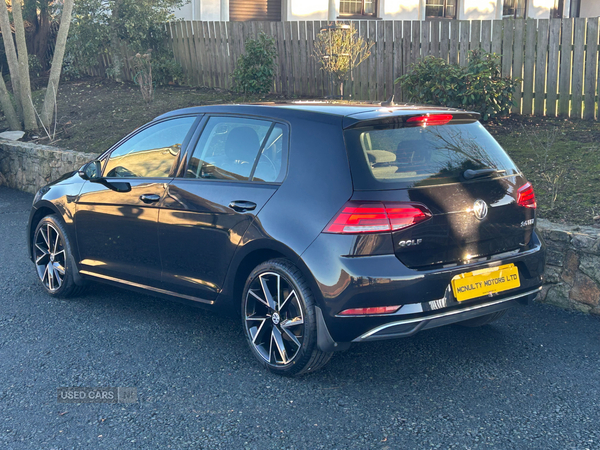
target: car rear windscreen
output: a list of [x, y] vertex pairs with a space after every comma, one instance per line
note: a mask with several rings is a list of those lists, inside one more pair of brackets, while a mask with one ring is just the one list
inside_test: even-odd
[[495, 169], [499, 171], [492, 176], [504, 176], [517, 174], [518, 170], [513, 162], [496, 141], [479, 122], [465, 123], [423, 127], [397, 127], [386, 125], [345, 130], [345, 138], [349, 154], [355, 189], [362, 190], [396, 189], [453, 183], [465, 181], [464, 174], [466, 170]]

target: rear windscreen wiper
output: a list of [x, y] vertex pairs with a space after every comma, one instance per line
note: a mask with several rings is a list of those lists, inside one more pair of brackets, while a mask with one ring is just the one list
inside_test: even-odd
[[488, 168], [489, 169], [483, 169], [477, 170], [467, 169], [463, 174], [464, 178], [468, 180], [476, 178], [490, 176], [496, 174], [505, 173], [506, 171], [504, 170]]

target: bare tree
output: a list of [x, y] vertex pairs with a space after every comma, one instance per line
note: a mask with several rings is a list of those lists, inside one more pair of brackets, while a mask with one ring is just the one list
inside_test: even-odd
[[22, 112], [20, 85], [19, 80], [19, 70], [17, 54], [12, 36], [12, 31], [7, 6], [5, 1], [0, 1], [0, 28], [2, 34], [9, 71], [12, 84], [12, 89], [17, 106], [17, 110], [19, 117], [22, 117], [23, 111]]
[[360, 36], [354, 27], [349, 26], [336, 23], [327, 27], [318, 34], [314, 42], [313, 55], [321, 65], [321, 69], [332, 77], [334, 83], [339, 91], [342, 98], [344, 97], [344, 84], [351, 72], [370, 56], [370, 50], [374, 44], [373, 42], [368, 42]]
[[11, 129], [16, 131], [21, 129], [21, 124], [16, 112], [14, 108], [11, 100], [10, 95], [6, 87], [2, 73], [0, 73], [0, 104]]
[[[32, 101], [29, 70], [28, 54], [25, 35], [25, 31], [22, 14], [21, 4], [20, 0], [12, 1], [13, 13], [13, 18], [14, 22], [17, 46], [18, 56], [20, 90], [21, 94], [21, 102], [23, 109], [23, 117], [25, 129], [29, 131], [37, 130], [38, 126], [35, 114], [35, 110]], [[0, 0], [0, 3], [5, 3], [4, 0]], [[10, 34], [10, 29], [6, 31]], [[5, 30], [2, 31], [4, 35]]]
[[[25, 31], [22, 13], [21, 2], [17, 0], [12, 2], [12, 13], [17, 44], [16, 51], [12, 37], [12, 29], [8, 10], [5, 0], [0, 0], [0, 29], [2, 33], [7, 58], [14, 96], [17, 106], [16, 114], [4, 82], [0, 82], [0, 104], [12, 130], [21, 130], [23, 123], [26, 131], [33, 131], [38, 129], [38, 123], [36, 119], [36, 112], [33, 104], [31, 91], [27, 45], [25, 38]], [[56, 106], [56, 99], [69, 29], [71, 22], [74, 0], [64, 0], [61, 21], [51, 67], [49, 80], [40, 120], [47, 130], [53, 118]]]
[[56, 99], [66, 45], [69, 30], [70, 26], [74, 0], [65, 0], [64, 3], [59, 30], [56, 42], [54, 54], [51, 67], [50, 75], [46, 92], [41, 116], [41, 120], [45, 127], [49, 129], [53, 116], [56, 104]]
[[115, 0], [112, 10], [112, 15], [110, 23], [110, 45], [112, 49], [113, 68], [115, 81], [122, 82], [122, 72], [123, 64], [121, 52], [122, 52], [121, 45], [121, 41], [119, 37], [119, 33], [118, 26], [123, 0]]

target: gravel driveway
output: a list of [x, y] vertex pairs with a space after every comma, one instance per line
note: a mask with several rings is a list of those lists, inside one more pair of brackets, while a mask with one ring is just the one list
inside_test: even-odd
[[[300, 379], [278, 378], [260, 368], [247, 348], [239, 321], [179, 304], [101, 285], [92, 285], [86, 296], [73, 300], [55, 300], [44, 294], [36, 279], [32, 263], [27, 259], [24, 232], [32, 196], [0, 187], [0, 449], [136, 448], [277, 449], [411, 449], [415, 448], [600, 449], [600, 319], [537, 304], [514, 310], [495, 325], [473, 330], [454, 326], [427, 331], [409, 339], [357, 345], [347, 352], [336, 355], [323, 371]], [[57, 387], [137, 387], [137, 404], [57, 404]]]

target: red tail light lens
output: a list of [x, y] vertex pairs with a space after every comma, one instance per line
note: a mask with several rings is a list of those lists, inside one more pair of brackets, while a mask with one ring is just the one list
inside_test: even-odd
[[406, 123], [417, 126], [427, 126], [442, 125], [446, 124], [454, 118], [451, 114], [435, 114], [433, 115], [415, 116], [407, 119]]
[[402, 229], [424, 221], [432, 217], [431, 213], [424, 205], [404, 203], [368, 203], [348, 202], [331, 222], [325, 227], [325, 232], [330, 233], [344, 234], [363, 233], [388, 232]]
[[529, 182], [518, 189], [518, 199], [517, 201], [518, 205], [529, 208], [536, 209], [537, 205], [534, 191], [532, 186]]
[[339, 313], [339, 315], [367, 315], [386, 314], [390, 314], [394, 313], [400, 309], [401, 305], [397, 306], [372, 307], [363, 308], [359, 308], [347, 309]]

